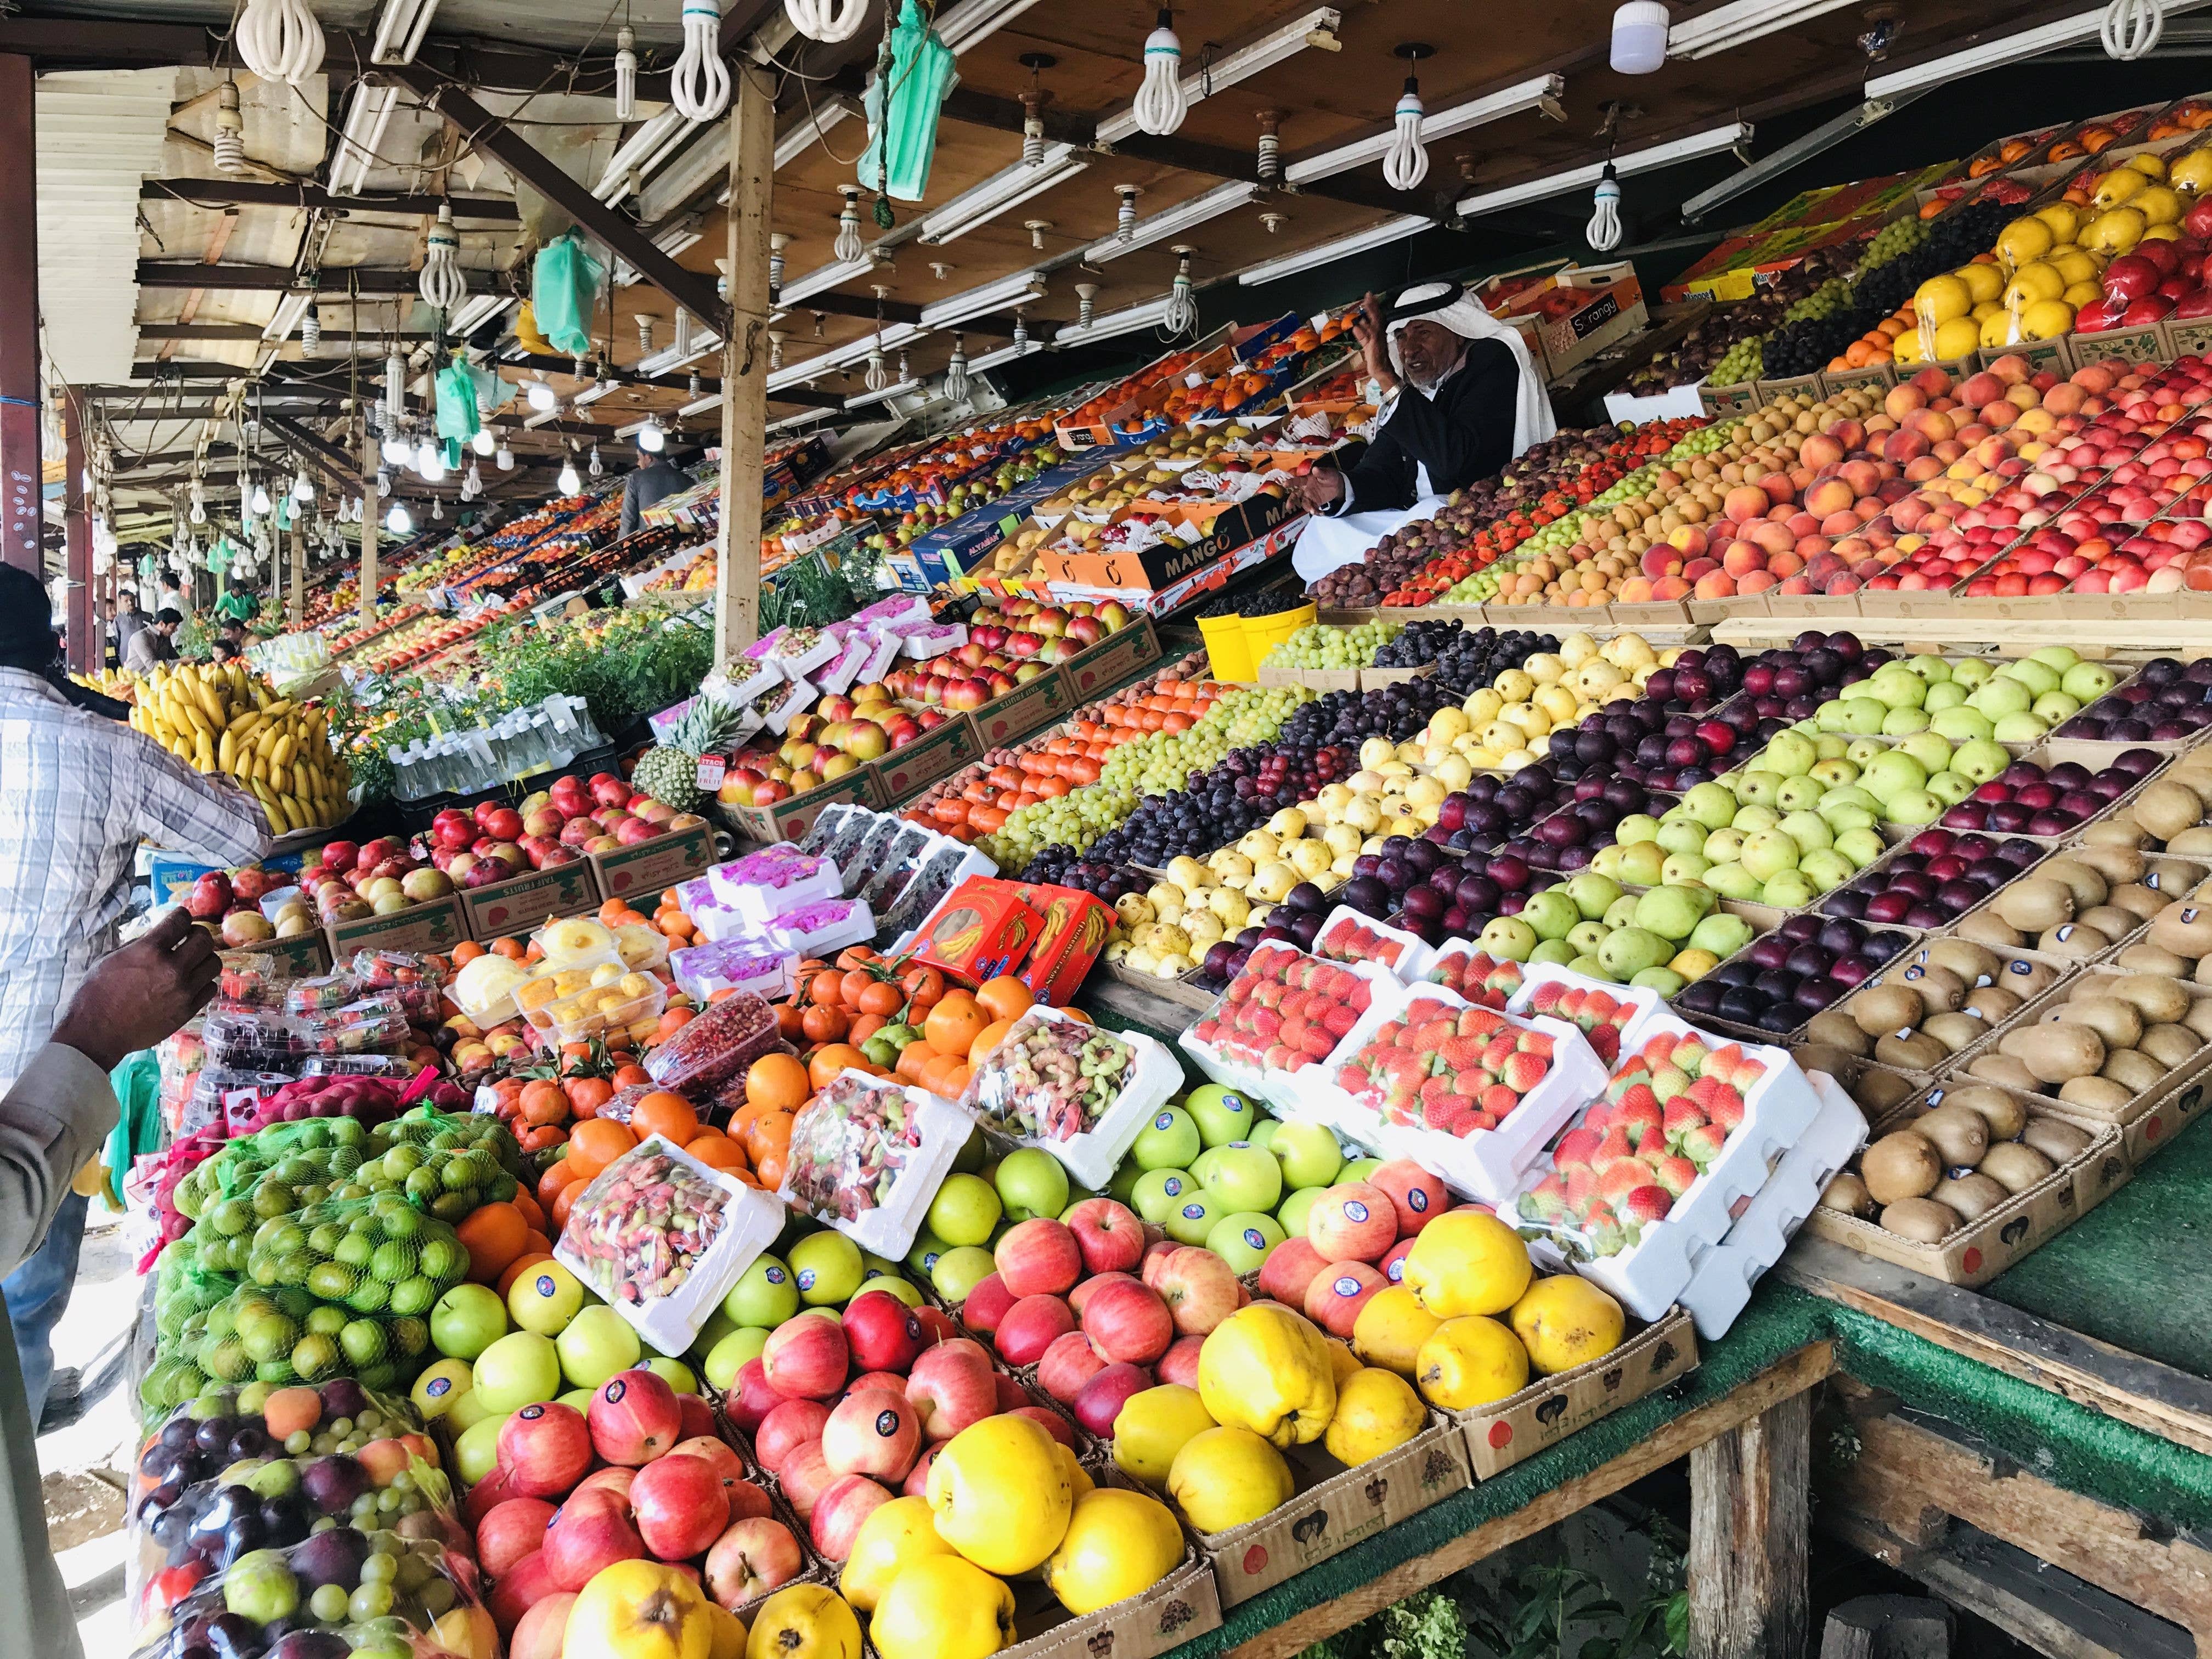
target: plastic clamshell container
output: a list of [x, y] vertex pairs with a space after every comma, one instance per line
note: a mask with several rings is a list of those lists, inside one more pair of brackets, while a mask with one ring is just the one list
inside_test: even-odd
[[612, 1032], [626, 1031], [630, 1025], [647, 1018], [657, 1018], [666, 1007], [666, 988], [657, 977], [647, 975], [647, 990], [611, 1003], [605, 1000], [614, 986], [595, 988], [556, 1001], [547, 1007], [552, 1034], [562, 1043], [585, 1041]]
[[[1164, 1046], [1141, 1033], [1110, 1031], [1072, 1018], [1042, 1004], [1024, 1013], [1000, 1044], [975, 1069], [960, 1103], [963, 1111], [995, 1133], [1024, 1146], [1051, 1152], [1079, 1183], [1102, 1192], [1151, 1115], [1183, 1086], [1182, 1068]], [[1007, 1126], [1006, 1108], [1026, 1105], [1037, 1093], [1036, 1085], [1015, 1082], [1007, 1071], [1012, 1047], [1035, 1030], [1032, 1021], [1057, 1030], [1056, 1042], [1079, 1048], [1094, 1037], [1105, 1037], [1127, 1046], [1132, 1052], [1118, 1092], [1089, 1129], [1070, 1135], [1017, 1133]]]
[[[1297, 1070], [1270, 1069], [1197, 1036], [1195, 1020], [1179, 1035], [1178, 1043], [1212, 1082], [1268, 1103], [1279, 1116], [1308, 1119], [1334, 1127], [1319, 1109], [1304, 1081], [1310, 1073], [1323, 1074], [1347, 1051], [1340, 1042], [1328, 1056]], [[1371, 1001], [1401, 988], [1390, 971], [1374, 963], [1329, 963], [1369, 981]], [[1304, 961], [1322, 961], [1290, 945], [1265, 946]], [[1212, 1007], [1218, 1011], [1224, 1004], [1218, 999]]]
[[[1761, 1064], [1765, 1073], [1746, 1095], [1744, 1117], [1719, 1154], [1674, 1202], [1664, 1218], [1643, 1228], [1638, 1243], [1613, 1255], [1571, 1261], [1574, 1270], [1604, 1287], [1640, 1319], [1655, 1321], [1680, 1297], [1705, 1255], [1725, 1238], [1744, 1203], [1764, 1187], [1775, 1167], [1818, 1114], [1820, 1100], [1806, 1076], [1783, 1049], [1707, 1031], [1662, 1010], [1648, 1018], [1633, 1049], [1624, 1048], [1623, 1065], [1661, 1032], [1695, 1038], [1715, 1048], [1735, 1046]], [[1524, 1170], [1520, 1191], [1526, 1192], [1551, 1169], [1547, 1156]], [[1565, 1249], [1540, 1237], [1531, 1247], [1560, 1266], [1570, 1261]], [[1502, 1218], [1519, 1229], [1531, 1227], [1511, 1200], [1496, 1206]]]
[[[1540, 1032], [1553, 1039], [1553, 1050], [1546, 1075], [1493, 1129], [1480, 1129], [1463, 1137], [1442, 1130], [1392, 1121], [1335, 1083], [1336, 1055], [1322, 1078], [1301, 1080], [1323, 1122], [1389, 1158], [1407, 1158], [1422, 1165], [1463, 1196], [1492, 1204], [1502, 1204], [1520, 1190], [1520, 1176], [1569, 1119], [1606, 1085], [1607, 1072], [1577, 1027], [1565, 1021], [1540, 1017], [1522, 1018], [1485, 1008], [1508, 1025]], [[1477, 1006], [1442, 985], [1418, 984], [1379, 995], [1336, 1052], [1346, 1060], [1358, 1054], [1384, 1024], [1401, 1018], [1418, 1002], [1436, 1001], [1458, 1012]]]
[[1861, 1110], [1833, 1078], [1818, 1071], [1803, 1073], [1820, 1099], [1816, 1114], [1720, 1243], [1704, 1255], [1680, 1299], [1703, 1338], [1711, 1341], [1724, 1334], [1748, 1302], [1755, 1280], [1778, 1261], [1835, 1175], [1849, 1164], [1868, 1140], [1868, 1127]]
[[[921, 1135], [920, 1145], [903, 1150], [889, 1203], [878, 1206], [859, 1187], [849, 1167], [839, 1170], [839, 1196], [853, 1198], [856, 1213], [818, 1211], [796, 1193], [789, 1171], [777, 1195], [787, 1206], [815, 1218], [873, 1254], [896, 1261], [910, 1250], [933, 1199], [975, 1126], [962, 1108], [921, 1089], [848, 1067], [838, 1075], [837, 1086], [870, 1095], [896, 1093], [903, 1097]], [[801, 1110], [793, 1126], [793, 1146], [821, 1141], [823, 1149], [847, 1159], [862, 1150], [848, 1118], [826, 1124], [807, 1122], [811, 1115], [836, 1112], [823, 1094]]]
[[672, 969], [678, 988], [702, 1003], [717, 991], [726, 989], [749, 990], [774, 1000], [787, 997], [793, 988], [798, 951], [784, 945], [744, 939], [679, 950], [671, 957]]
[[779, 845], [714, 866], [706, 876], [716, 898], [753, 922], [765, 922], [815, 900], [843, 896], [843, 884], [836, 866], [827, 860], [800, 854]]
[[1528, 963], [1525, 968], [1522, 986], [1507, 1000], [1506, 1012], [1519, 1017], [1530, 1016], [1543, 985], [1558, 984], [1570, 990], [1580, 989], [1603, 994], [1633, 1011], [1620, 1028], [1620, 1054], [1632, 1053], [1650, 1016], [1666, 1008], [1664, 999], [1649, 988], [1594, 980], [1573, 972], [1557, 963]]
[[[1339, 905], [1327, 915], [1310, 947], [1311, 953], [1328, 960], [1345, 963], [1371, 962], [1388, 969], [1402, 982], [1412, 983], [1421, 976], [1431, 955], [1431, 948], [1415, 934], [1371, 919], [1346, 905]], [[1330, 938], [1343, 923], [1362, 930], [1376, 937], [1375, 955], [1358, 956], [1330, 947]]]
[[514, 1009], [532, 1028], [550, 1033], [554, 1028], [553, 1005], [573, 999], [578, 992], [562, 993], [550, 989], [558, 975], [578, 973], [587, 975], [602, 968], [613, 968], [618, 975], [631, 971], [615, 951], [611, 950], [564, 964], [557, 969], [542, 963], [511, 994]]

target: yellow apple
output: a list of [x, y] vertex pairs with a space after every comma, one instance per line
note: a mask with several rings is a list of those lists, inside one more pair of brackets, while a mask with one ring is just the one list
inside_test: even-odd
[[793, 1583], [775, 1592], [755, 1609], [746, 1650], [746, 1659], [861, 1659], [862, 1644], [858, 1619], [851, 1607], [832, 1589], [820, 1584]]
[[1172, 1511], [1150, 1496], [1116, 1488], [1101, 1488], [1077, 1499], [1066, 1537], [1042, 1568], [1046, 1584], [1069, 1611], [1080, 1615], [1144, 1592], [1174, 1570], [1182, 1561], [1183, 1540]]
[[930, 1467], [927, 1495], [939, 1532], [964, 1557], [990, 1572], [1012, 1576], [1036, 1567], [1056, 1548], [1066, 1531], [1073, 1504], [1073, 1493], [1053, 1437], [1031, 1419], [1001, 1413], [973, 1425], [947, 1441]]
[[1194, 1434], [1218, 1425], [1194, 1389], [1177, 1384], [1163, 1384], [1128, 1396], [1115, 1421], [1112, 1447], [1115, 1463], [1126, 1473], [1155, 1487], [1164, 1487], [1176, 1453]]
[[620, 1659], [712, 1659], [715, 1632], [708, 1601], [698, 1584], [672, 1567], [647, 1560], [619, 1561], [599, 1571], [583, 1588], [570, 1612], [563, 1644], [578, 1652], [616, 1656]]
[[882, 1659], [984, 1659], [1013, 1644], [1015, 1602], [1008, 1585], [957, 1554], [947, 1554], [920, 1559], [902, 1571], [886, 1588], [870, 1622], [870, 1639]]
[[936, 1529], [927, 1498], [903, 1495], [879, 1505], [862, 1522], [840, 1577], [839, 1588], [845, 1599], [860, 1612], [872, 1614], [884, 1589], [907, 1567], [924, 1557], [957, 1553]]

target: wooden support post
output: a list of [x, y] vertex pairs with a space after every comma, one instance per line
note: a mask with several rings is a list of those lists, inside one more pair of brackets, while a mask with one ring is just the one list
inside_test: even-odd
[[384, 508], [377, 486], [377, 437], [364, 422], [362, 469], [363, 507], [360, 526], [360, 578], [359, 613], [362, 628], [373, 627], [375, 618], [375, 599], [378, 536]]
[[92, 584], [90, 503], [85, 487], [85, 465], [79, 405], [66, 387], [60, 387], [66, 461], [64, 483], [65, 601], [67, 663], [73, 671], [88, 672], [99, 665], [93, 650], [97, 626]]
[[1691, 1452], [1692, 1538], [1688, 1562], [1690, 1650], [1693, 1659], [1802, 1659], [1808, 1634], [1810, 1439], [1813, 1395], [1809, 1391], [1790, 1397]]
[[13, 227], [0, 242], [0, 559], [43, 577], [40, 434], [41, 408], [38, 313], [36, 172], [33, 137], [35, 73], [28, 56], [0, 55], [0, 222]]
[[764, 71], [748, 61], [732, 64], [727, 272], [730, 324], [723, 350], [720, 502], [717, 538], [718, 586], [715, 661], [724, 667], [758, 637], [761, 528], [769, 355], [764, 334], [770, 307], [767, 276], [775, 149], [773, 86]]
[[304, 515], [295, 518], [289, 541], [288, 599], [284, 608], [289, 628], [298, 629], [304, 622], [304, 590], [307, 558]]

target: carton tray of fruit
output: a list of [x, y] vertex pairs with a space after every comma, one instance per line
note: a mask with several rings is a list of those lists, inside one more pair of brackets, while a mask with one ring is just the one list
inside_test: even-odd
[[1649, 1016], [1664, 1008], [1664, 1000], [1652, 988], [1595, 981], [1556, 963], [1507, 964], [1518, 969], [1522, 982], [1504, 1004], [1506, 1012], [1519, 1017], [1534, 1015], [1568, 1021], [1580, 1030], [1601, 1063], [1609, 1069], [1637, 1042]]
[[1431, 948], [1415, 934], [1374, 920], [1348, 906], [1340, 905], [1326, 916], [1314, 940], [1312, 953], [1328, 959], [1346, 963], [1373, 962], [1390, 970], [1402, 982], [1410, 983], [1422, 978]]
[[1681, 1297], [1681, 1305], [1692, 1316], [1698, 1335], [1711, 1341], [1725, 1334], [1748, 1301], [1753, 1284], [1776, 1261], [1820, 1200], [1831, 1179], [1857, 1154], [1867, 1140], [1866, 1120], [1856, 1103], [1832, 1076], [1812, 1071], [1804, 1074], [1820, 1100], [1815, 1116], [1716, 1248], [1705, 1254]]
[[996, 1133], [1052, 1153], [1076, 1181], [1102, 1191], [1151, 1115], [1182, 1086], [1182, 1070], [1165, 1047], [1141, 1033], [1107, 1031], [1039, 1004], [1026, 1012], [975, 1069], [960, 1108]]
[[1641, 1319], [1656, 1319], [1686, 1289], [1702, 1257], [1726, 1237], [1742, 1203], [1756, 1194], [1819, 1110], [1820, 1098], [1783, 1049], [1712, 1036], [1664, 1012], [1652, 1015], [1601, 1093], [1550, 1149], [1549, 1167], [1540, 1159], [1527, 1171], [1520, 1196], [1498, 1209], [1544, 1255], [1566, 1262], [1610, 1291]]
[[960, 1108], [925, 1091], [848, 1067], [800, 1110], [793, 1121], [787, 1174], [778, 1197], [855, 1241], [863, 1249], [891, 1259], [906, 1255], [939, 1188], [975, 1127]]
[[1350, 1139], [1421, 1164], [1463, 1195], [1494, 1205], [1517, 1191], [1522, 1174], [1578, 1108], [1605, 1087], [1606, 1071], [1577, 1026], [1552, 1018], [1518, 1018], [1471, 1004], [1441, 986], [1381, 991], [1328, 1066], [1299, 1080], [1316, 1116]]
[[1182, 1031], [1178, 1042], [1211, 1079], [1231, 1090], [1265, 1101], [1281, 1115], [1311, 1118], [1314, 1107], [1300, 1085], [1304, 1073], [1328, 1064], [1375, 1000], [1398, 984], [1388, 970], [1373, 963], [1342, 964], [1327, 962], [1286, 945], [1267, 942], [1255, 948], [1207, 1014]]

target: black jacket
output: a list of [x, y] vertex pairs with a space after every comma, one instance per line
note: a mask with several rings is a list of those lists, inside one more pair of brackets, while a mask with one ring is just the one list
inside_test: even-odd
[[1406, 508], [1418, 500], [1417, 468], [1425, 463], [1432, 490], [1441, 495], [1498, 472], [1511, 459], [1518, 395], [1518, 365], [1506, 344], [1494, 339], [1470, 341], [1462, 364], [1430, 397], [1402, 381], [1396, 407], [1362, 457], [1349, 471], [1347, 498], [1336, 507], [1337, 514]]
[[696, 481], [690, 474], [662, 458], [656, 458], [650, 465], [639, 467], [625, 480], [621, 511], [619, 535], [626, 538], [641, 527], [641, 512], [665, 498], [690, 487]]

